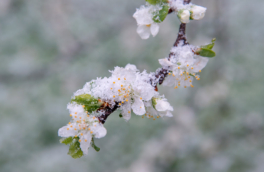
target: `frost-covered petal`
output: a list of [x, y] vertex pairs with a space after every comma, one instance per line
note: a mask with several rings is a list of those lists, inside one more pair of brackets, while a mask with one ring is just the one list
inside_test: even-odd
[[145, 7], [147, 6], [141, 6], [140, 8], [136, 10], [136, 11], [133, 15], [133, 16], [136, 20], [138, 25], [147, 25], [153, 23], [152, 17], [153, 17], [152, 13], [150, 12], [151, 6]]
[[107, 131], [103, 125], [104, 124], [98, 123], [93, 129], [92, 127], [93, 134], [94, 132], [94, 137], [96, 138], [100, 138], [104, 137], [107, 133]]
[[150, 35], [150, 28], [145, 25], [139, 25], [137, 28], [137, 32], [142, 39], [148, 39]]
[[137, 115], [144, 115], [146, 112], [143, 101], [139, 98], [135, 98], [134, 101], [134, 103], [132, 105], [133, 112]]
[[171, 75], [168, 75], [165, 79], [163, 83], [164, 86], [173, 86], [174, 85], [176, 80], [174, 79], [176, 78]]
[[151, 23], [150, 30], [150, 31], [154, 38], [158, 33], [159, 31], [159, 25], [157, 23], [153, 23], [152, 25]]
[[209, 60], [209, 58], [205, 57], [198, 56], [196, 59], [196, 60], [193, 66], [194, 69], [193, 70], [194, 72], [198, 72], [198, 71], [203, 69], [207, 64], [207, 63]]
[[126, 70], [130, 70], [136, 72], [138, 71], [137, 67], [135, 65], [131, 64], [127, 64], [125, 67]]
[[61, 128], [58, 130], [58, 136], [63, 137], [72, 137], [76, 135], [78, 133], [77, 130], [75, 130], [68, 126], [65, 126]]
[[165, 111], [173, 111], [173, 108], [166, 100], [162, 99], [156, 99], [156, 103], [157, 103], [155, 107], [157, 111], [162, 111], [160, 112]]
[[131, 105], [130, 101], [126, 103], [121, 107], [122, 111], [122, 115], [123, 117], [127, 122], [131, 117]]
[[164, 59], [159, 59], [160, 66], [161, 65], [164, 67], [169, 67], [175, 65], [166, 58]]
[[89, 133], [84, 134], [81, 138], [80, 136], [81, 142], [80, 143], [80, 147], [83, 152], [83, 153], [87, 155], [88, 153], [88, 148], [90, 147], [90, 143], [92, 138], [92, 135]]
[[200, 6], [196, 5], [192, 7], [191, 10], [191, 18], [194, 20], [201, 20], [205, 15], [205, 11], [206, 13], [207, 8]]

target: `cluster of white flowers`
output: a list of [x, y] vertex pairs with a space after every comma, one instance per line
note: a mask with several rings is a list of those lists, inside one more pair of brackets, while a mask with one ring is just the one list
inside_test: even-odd
[[182, 85], [185, 89], [186, 88], [190, 86], [193, 87], [192, 82], [194, 78], [198, 80], [200, 80], [200, 76], [196, 74], [201, 71], [206, 65], [209, 59], [206, 57], [202, 57], [198, 55], [197, 55], [192, 51], [196, 51], [197, 47], [190, 45], [185, 45], [181, 46], [181, 45], [177, 47], [173, 47], [171, 50], [171, 56], [163, 59], [160, 59], [159, 62], [162, 66], [170, 71], [163, 84], [164, 85], [171, 86], [175, 85], [174, 86], [175, 89]]
[[[135, 65], [128, 64], [125, 68], [117, 67], [112, 71], [109, 71], [113, 74], [108, 78], [98, 78], [86, 83], [83, 88], [74, 93], [73, 100], [76, 96], [85, 95], [90, 95], [101, 102], [104, 102], [113, 107], [117, 103], [120, 111], [123, 117], [127, 122], [130, 118], [132, 112], [137, 115], [143, 116], [144, 115], [155, 120], [155, 118], [164, 117], [172, 117], [171, 111], [173, 111], [173, 109], [164, 97], [159, 95], [159, 94], [150, 83], [150, 78], [154, 76], [143, 71], [141, 74]], [[80, 105], [73, 102], [68, 105], [68, 107], [72, 120], [69, 124], [59, 129], [58, 135], [62, 137], [79, 137], [80, 146], [85, 155], [86, 153], [87, 155], [92, 137], [99, 138], [106, 136], [106, 130], [99, 120], [98, 117], [103, 114], [99, 111], [95, 111], [89, 114], [85, 109], [85, 105]]]
[[[174, 0], [164, 1], [160, 0], [160, 1], [161, 2], [157, 1], [157, 4], [151, 4], [147, 2], [145, 6], [141, 6], [138, 10], [137, 8], [136, 11], [133, 16], [136, 20], [138, 26], [137, 31], [137, 32], [142, 39], [148, 39], [150, 35], [156, 36], [159, 30], [159, 26], [158, 23], [162, 22], [165, 18], [170, 9], [171, 10], [175, 12], [176, 12], [178, 17], [182, 23], [189, 23], [191, 19], [192, 20], [200, 20], [204, 17], [206, 10], [206, 8], [201, 6], [195, 5], [191, 3], [188, 4], [184, 4], [184, 0]], [[163, 14], [164, 19], [161, 19], [161, 18]]]
[[67, 138], [68, 137], [79, 137], [80, 147], [84, 154], [88, 154], [88, 149], [90, 146], [90, 142], [91, 144], [92, 137], [97, 138], [101, 138], [105, 136], [107, 132], [108, 131], [104, 128], [103, 124], [101, 124], [96, 116], [97, 116], [96, 112], [91, 113], [93, 114], [88, 114], [88, 112], [84, 110], [84, 105], [79, 105], [75, 103], [69, 103], [67, 107], [69, 111], [72, 118], [70, 122], [65, 126], [59, 129], [58, 134], [61, 137]]
[[[211, 44], [199, 47], [183, 44], [184, 40], [180, 40], [176, 47], [173, 47], [169, 57], [158, 60], [162, 67], [154, 73], [140, 72], [135, 65], [129, 64], [124, 67], [116, 67], [111, 73], [111, 77], [98, 78], [86, 83], [83, 88], [76, 91], [67, 107], [70, 113], [71, 121], [65, 126], [59, 129], [58, 135], [64, 138], [61, 142], [70, 145], [69, 153], [73, 158], [80, 157], [84, 154], [88, 154], [88, 148], [91, 146], [98, 150], [94, 143], [94, 138], [101, 138], [105, 136], [107, 132], [103, 125], [105, 120], [109, 114], [116, 110], [120, 110], [122, 116], [127, 122], [131, 117], [132, 112], [137, 115], [155, 120], [161, 117], [172, 117], [173, 108], [168, 102], [166, 98], [158, 93], [157, 88], [157, 83], [163, 83], [163, 85], [174, 86], [175, 89], [181, 86], [185, 88], [189, 87], [193, 87], [192, 83], [194, 78], [200, 81], [200, 77], [197, 73], [201, 71], [206, 65], [208, 61], [208, 57], [212, 57], [216, 55], [212, 50], [215, 39], [213, 39]], [[191, 20], [198, 20], [204, 17], [206, 8], [190, 4], [184, 4], [184, 0], [147, 0], [147, 5], [139, 7], [133, 16], [136, 20], [138, 24], [137, 32], [143, 39], [147, 39], [151, 35], [156, 36], [160, 28], [158, 24], [164, 20], [169, 12], [176, 12], [182, 23], [187, 23]]]

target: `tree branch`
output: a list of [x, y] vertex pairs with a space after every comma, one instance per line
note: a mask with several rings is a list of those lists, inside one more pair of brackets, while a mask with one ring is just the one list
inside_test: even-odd
[[[150, 82], [153, 86], [156, 92], [157, 90], [158, 92], [157, 84], [161, 85], [164, 81], [169, 72], [169, 70], [168, 69], [160, 68], [161, 69], [157, 69], [155, 73], [155, 79], [150, 79]], [[115, 104], [111, 106], [108, 104], [107, 103], [102, 105], [97, 111], [101, 111], [105, 113], [99, 117], [98, 116], [99, 121], [103, 124], [104, 124], [109, 115], [115, 111], [119, 106], [117, 105], [120, 103], [116, 102]], [[173, 46], [176, 47], [183, 41], [183, 45], [188, 45], [189, 43], [187, 42], [186, 33], [186, 25], [185, 23], [181, 23], [178, 34], [177, 38]], [[183, 4], [188, 4], [192, 1], [190, 0], [184, 0]], [[175, 10], [173, 9], [169, 9], [168, 13], [170, 14], [171, 13]], [[169, 59], [174, 54], [172, 53], [169, 54]]]

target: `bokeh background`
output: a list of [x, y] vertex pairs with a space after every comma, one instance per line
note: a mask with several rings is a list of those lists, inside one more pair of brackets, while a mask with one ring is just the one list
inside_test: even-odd
[[67, 155], [68, 146], [59, 143], [57, 130], [70, 120], [66, 106], [74, 92], [95, 77], [111, 76], [108, 70], [112, 70], [115, 66], [124, 66], [128, 63], [135, 64], [140, 70], [155, 71], [159, 66], [158, 59], [166, 57], [176, 38], [179, 25], [176, 15], [170, 14], [160, 26], [160, 33], [154, 38], [142, 41], [136, 32], [136, 23], [132, 16], [136, 8], [144, 4], [144, 0], [16, 0], [0, 0], [0, 164], [0, 172], [100, 172], [104, 171], [109, 172], [264, 172], [264, 79], [264, 33], [264, 0], [193, 0], [193, 3], [207, 7], [207, 14], [202, 21], [194, 21], [187, 25], [187, 33], [189, 42], [195, 45], [207, 44], [215, 36], [217, 40], [215, 49], [217, 56], [211, 60], [201, 74], [201, 81], [194, 81], [195, 88], [176, 89], [159, 86], [160, 92], [166, 96], [174, 108], [174, 118], [154, 120], [135, 116], [127, 123], [115, 113], [110, 116], [105, 125], [108, 131], [107, 136], [95, 142], [102, 150], [97, 153], [93, 149], [89, 149], [89, 155], [76, 160]]

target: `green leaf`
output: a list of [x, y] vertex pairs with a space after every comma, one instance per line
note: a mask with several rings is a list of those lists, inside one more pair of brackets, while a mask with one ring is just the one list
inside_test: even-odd
[[156, 98], [152, 98], [152, 105], [155, 110], [156, 103], [157, 105]]
[[154, 12], [153, 21], [157, 23], [160, 23], [165, 20], [165, 19], [168, 14], [169, 9], [169, 5], [167, 4], [163, 4], [162, 7], [162, 9], [157, 12]]
[[94, 138], [92, 138], [91, 145], [95, 150], [95, 151], [99, 152], [100, 150], [100, 148], [96, 146], [94, 142]]
[[69, 149], [68, 153], [71, 157], [72, 155], [72, 158], [76, 159], [82, 157], [83, 155], [83, 153], [80, 147], [80, 144], [78, 140], [79, 140], [79, 137], [75, 137], [69, 147]]
[[72, 143], [73, 139], [73, 137], [67, 137], [69, 138], [64, 138], [60, 139], [60, 142], [66, 144], [67, 145], [71, 143]]
[[103, 104], [97, 100], [99, 99], [97, 99], [88, 94], [81, 94], [83, 95], [76, 96], [70, 101], [72, 102], [76, 102], [78, 104], [86, 106], [83, 108], [90, 113], [98, 109]]
[[145, 1], [152, 5], [154, 5], [164, 3], [168, 3], [168, 0], [147, 0]]
[[213, 38], [210, 44], [202, 46], [201, 47], [201, 48], [212, 49], [213, 48], [215, 44], [216, 38]]
[[80, 137], [70, 137], [66, 138], [62, 138], [60, 141], [62, 143], [63, 143], [70, 146], [69, 147], [68, 155], [72, 156], [74, 159], [79, 158], [83, 156], [83, 153], [80, 147], [79, 138]]
[[119, 116], [121, 118], [124, 116], [120, 113]]
[[199, 55], [205, 57], [210, 57], [210, 58], [215, 56], [216, 55], [215, 52], [210, 49], [204, 48], [200, 48], [198, 52], [195, 52]]

